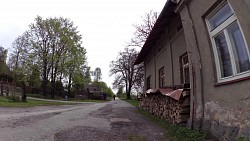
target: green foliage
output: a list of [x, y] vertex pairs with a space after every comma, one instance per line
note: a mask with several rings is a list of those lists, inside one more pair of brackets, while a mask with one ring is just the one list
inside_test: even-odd
[[6, 62], [7, 54], [7, 50], [4, 49], [4, 47], [0, 46], [0, 62]]
[[100, 87], [102, 90], [104, 92], [108, 95], [106, 96], [112, 97], [114, 94], [111, 88], [107, 86], [108, 85], [104, 82], [100, 81], [101, 82], [95, 81], [94, 80], [93, 84]]
[[57, 102], [51, 102], [45, 101], [33, 100], [29, 100], [29, 99], [25, 102], [17, 101], [13, 102], [13, 101], [8, 99], [5, 97], [0, 96], [0, 106], [9, 107], [24, 107], [37, 106], [41, 106], [56, 105], [71, 105], [75, 103], [71, 103]]
[[182, 140], [185, 141], [200, 141], [205, 139], [206, 135], [207, 134], [202, 133], [197, 130], [192, 130], [188, 128], [184, 127], [179, 127], [176, 133], [177, 133], [177, 137]]
[[198, 131], [196, 130], [192, 130], [188, 128], [176, 125], [171, 124], [169, 123], [165, 120], [163, 120], [154, 116], [148, 112], [142, 109], [138, 109], [138, 112], [146, 117], [147, 117], [154, 122], [158, 124], [164, 128], [166, 129], [167, 133], [167, 135], [166, 135], [168, 139], [176, 141], [201, 141], [206, 139], [207, 138], [208, 138], [206, 134]]
[[64, 91], [64, 89], [63, 85], [61, 81], [56, 81], [55, 86], [55, 90], [58, 91]]
[[5, 81], [12, 82], [13, 81], [13, 77], [10, 75], [2, 73], [0, 73], [0, 81], [3, 80], [1, 81]]
[[128, 140], [131, 141], [148, 141], [148, 139], [146, 137], [140, 136], [133, 134], [129, 134], [128, 136]]
[[119, 94], [118, 97], [120, 99], [127, 99], [127, 97], [126, 93], [121, 93], [123, 94]]
[[243, 137], [239, 137], [235, 140], [238, 141], [246, 141], [248, 140]]
[[137, 100], [130, 99], [132, 100], [123, 99], [125, 100], [125, 101], [136, 107], [140, 106], [139, 105], [139, 101]]
[[2, 47], [0, 45], [0, 81], [2, 80], [10, 82], [14, 81], [13, 80], [12, 76], [11, 76], [9, 67], [6, 65], [7, 51], [8, 50], [6, 50]]
[[6, 97], [8, 100], [8, 102], [20, 102], [21, 101], [20, 96], [16, 95], [11, 96]]
[[44, 18], [38, 16], [35, 18], [35, 22], [29, 25], [29, 29], [16, 39], [13, 44], [13, 50], [10, 54], [9, 65], [16, 79], [15, 83], [18, 84], [21, 82], [29, 83], [33, 87], [37, 87], [41, 86], [43, 90], [43, 94], [45, 95], [51, 91], [51, 97], [54, 97], [56, 86], [56, 81], [67, 80], [68, 84], [68, 91], [70, 95], [71, 85], [82, 87], [90, 80], [85, 80], [85, 78], [88, 79], [85, 75], [85, 73], [88, 68], [86, 65], [86, 51], [84, 47], [82, 47], [82, 37], [73, 22], [66, 18], [59, 17], [42, 19]]
[[39, 88], [41, 85], [40, 73], [38, 65], [35, 65], [30, 68], [32, 68], [32, 72], [30, 76], [29, 82], [29, 86], [37, 88]]
[[123, 91], [124, 86], [123, 88], [123, 86], [119, 86], [118, 89], [117, 93], [116, 94], [120, 99], [123, 98], [127, 97], [126, 96], [126, 95]]

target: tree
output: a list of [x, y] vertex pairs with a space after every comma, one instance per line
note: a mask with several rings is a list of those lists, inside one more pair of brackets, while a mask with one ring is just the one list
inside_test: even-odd
[[6, 50], [2, 47], [0, 45], [0, 82], [3, 81], [12, 82], [13, 79], [11, 75], [10, 74], [10, 70], [8, 66], [6, 65], [7, 51], [8, 50]]
[[114, 94], [111, 88], [107, 86], [108, 85], [104, 82], [100, 81], [95, 81], [92, 83], [96, 86], [99, 86], [102, 90], [104, 92], [110, 97], [112, 97]]
[[98, 81], [97, 82], [101, 80], [101, 74], [102, 76], [101, 70], [98, 66], [94, 71], [94, 81]]
[[30, 68], [33, 64], [30, 63], [30, 61], [33, 61], [29, 58], [28, 51], [28, 46], [27, 42], [29, 42], [25, 39], [28, 39], [28, 35], [29, 34], [25, 33], [23, 35], [18, 37], [12, 44], [12, 50], [11, 50], [8, 62], [8, 65], [15, 79], [14, 80], [14, 84], [18, 86], [22, 86], [23, 82], [26, 83], [29, 81], [29, 77], [28, 76], [30, 73], [31, 68]]
[[142, 63], [141, 65], [134, 65], [134, 63], [137, 57], [138, 53], [135, 49], [131, 49], [125, 48], [126, 49], [122, 52], [120, 52], [116, 60], [115, 61], [111, 61], [110, 66], [111, 70], [110, 71], [110, 76], [115, 75], [115, 79], [113, 83], [113, 85], [115, 88], [119, 88], [120, 86], [124, 86], [126, 91], [127, 99], [130, 99], [130, 96], [132, 88], [135, 88], [137, 84], [139, 84], [143, 79], [144, 74], [143, 70], [144, 70]]
[[[12, 67], [16, 75], [19, 73], [21, 68], [25, 68], [27, 70], [31, 70], [33, 65], [37, 65], [40, 71], [40, 76], [42, 80], [42, 84], [41, 84], [45, 97], [48, 92], [48, 88], [50, 88], [51, 96], [53, 98], [55, 93], [56, 87], [56, 82], [58, 81], [62, 82], [63, 79], [68, 79], [68, 89], [70, 89], [72, 80], [76, 81], [80, 80], [76, 78], [82, 77], [83, 72], [83, 66], [86, 66], [86, 50], [80, 45], [82, 44], [81, 40], [82, 38], [78, 31], [73, 22], [68, 19], [62, 18], [50, 18], [44, 19], [38, 15], [34, 23], [30, 24], [28, 30], [21, 36], [17, 38], [13, 44], [14, 52], [13, 50], [12, 55], [10, 61], [13, 65]], [[24, 76], [31, 75], [30, 71], [21, 75]]]
[[4, 47], [0, 46], [0, 61], [5, 62], [6, 62], [7, 54], [7, 50], [4, 49]]
[[40, 73], [38, 65], [33, 65], [35, 66], [32, 66], [31, 70], [32, 72], [30, 76], [29, 82], [29, 86], [37, 88], [39, 88], [41, 84]]
[[133, 25], [135, 28], [134, 36], [132, 37], [130, 43], [129, 41], [128, 46], [144, 47], [143, 46], [152, 29], [158, 17], [158, 13], [151, 10], [150, 12], [145, 14], [142, 18], [142, 23], [140, 24], [135, 24]]
[[122, 86], [118, 86], [118, 90], [116, 94], [117, 97], [122, 98], [123, 98], [123, 97], [124, 92], [123, 91], [124, 87]]

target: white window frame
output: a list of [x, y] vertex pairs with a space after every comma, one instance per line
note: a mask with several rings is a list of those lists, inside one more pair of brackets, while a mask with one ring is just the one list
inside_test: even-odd
[[[246, 47], [248, 58], [250, 57], [249, 50], [243, 31], [237, 18], [234, 11], [229, 2], [226, 2], [222, 4], [209, 15], [206, 18], [206, 22], [207, 26], [211, 41], [212, 41], [212, 46], [215, 59], [215, 62], [217, 74], [217, 82], [220, 83], [221, 83], [238, 79], [250, 76], [250, 70], [244, 72], [238, 73], [237, 72], [236, 68], [235, 57], [233, 51], [233, 46], [232, 48], [231, 42], [228, 42], [230, 37], [229, 38], [228, 32], [225, 31], [229, 26], [235, 22], [237, 22], [238, 25], [242, 35], [244, 43]], [[228, 45], [228, 49], [230, 54], [231, 62], [233, 73], [233, 75], [232, 76], [224, 77], [221, 76], [221, 70], [218, 53], [216, 45], [214, 38], [216, 35], [220, 33], [220, 32], [224, 32], [225, 37]], [[212, 30], [209, 21], [209, 19], [216, 13], [224, 6], [226, 5], [227, 3], [231, 9], [233, 13], [233, 15], [229, 17], [229, 18], [219, 25], [213, 29]]]
[[185, 70], [188, 69], [189, 71], [189, 62], [185, 63], [184, 64], [184, 59], [187, 58], [188, 60], [188, 53], [186, 53], [181, 56], [180, 57], [181, 65], [180, 63], [181, 67], [180, 70], [181, 68], [181, 75], [182, 79], [181, 77], [182, 84], [190, 84], [190, 73], [188, 73], [188, 78], [189, 77], [187, 81], [186, 77], [187, 75], [185, 74]]

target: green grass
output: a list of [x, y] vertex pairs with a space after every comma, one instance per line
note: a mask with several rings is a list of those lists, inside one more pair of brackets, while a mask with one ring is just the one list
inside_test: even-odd
[[109, 101], [111, 100], [87, 100], [73, 99], [68, 100], [70, 101], [83, 102], [99, 102], [100, 103]]
[[0, 99], [0, 106], [5, 107], [25, 107], [38, 106], [42, 106], [57, 105], [72, 105], [72, 103], [55, 102], [42, 101], [36, 100], [27, 100], [26, 102], [16, 101], [13, 102], [13, 100], [1, 96]]
[[[182, 126], [176, 125], [171, 124], [167, 122], [167, 121], [154, 116], [150, 113], [140, 108], [139, 107], [137, 112], [143, 115], [147, 118], [154, 122], [155, 123], [166, 129], [166, 133], [164, 134], [166, 139], [176, 141], [199, 141], [204, 140], [207, 138], [208, 138], [206, 134], [198, 131], [199, 130], [192, 130], [188, 128]], [[135, 100], [128, 100], [122, 99], [125, 101], [126, 101], [132, 105], [138, 107], [139, 105], [139, 101]]]
[[174, 141], [201, 141], [206, 139], [207, 138], [208, 138], [206, 134], [198, 131], [199, 130], [192, 130], [186, 127], [171, 124], [166, 121], [161, 119], [154, 116], [148, 112], [142, 109], [138, 109], [138, 113], [142, 114], [143, 115], [148, 118], [155, 123], [156, 123], [162, 127], [166, 129], [166, 133], [165, 136], [169, 139], [170, 139]]
[[139, 101], [138, 100], [134, 100], [130, 99], [132, 100], [122, 99], [123, 100], [129, 103], [134, 106], [138, 107], [139, 105]]
[[146, 137], [140, 136], [133, 134], [129, 134], [128, 137], [129, 141], [148, 141], [148, 139]]
[[[107, 98], [107, 100], [93, 100], [89, 99], [81, 100], [82, 99], [69, 98], [68, 101], [79, 102], [98, 102], [99, 103], [106, 102], [111, 100], [111, 98]], [[51, 101], [50, 95], [49, 97], [48, 95], [46, 98], [42, 95], [38, 94], [27, 94], [27, 96], [37, 98], [48, 99], [50, 99]], [[65, 99], [61, 97], [55, 96], [55, 98], [51, 100], [61, 100], [64, 101]]]

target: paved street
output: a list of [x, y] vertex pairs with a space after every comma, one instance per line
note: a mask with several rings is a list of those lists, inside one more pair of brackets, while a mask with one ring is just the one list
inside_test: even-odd
[[104, 103], [90, 103], [73, 105], [53, 106], [32, 107], [26, 108], [12, 108], [0, 107], [0, 141], [72, 141], [119, 141], [154, 140], [158, 140], [162, 141], [165, 140], [163, 134], [164, 130], [158, 126], [152, 123], [136, 112], [136, 108], [121, 100], [117, 100]]

